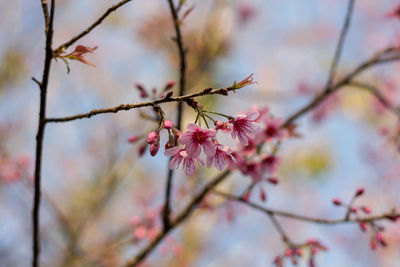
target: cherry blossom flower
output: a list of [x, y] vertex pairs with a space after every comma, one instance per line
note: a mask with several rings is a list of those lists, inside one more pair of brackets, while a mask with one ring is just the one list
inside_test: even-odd
[[208, 155], [206, 159], [207, 167], [209, 168], [213, 165], [220, 171], [226, 166], [227, 162], [231, 162], [229, 163], [234, 165], [235, 159], [231, 154], [232, 152], [228, 146], [223, 146], [225, 145], [218, 144], [216, 147], [216, 151], [215, 155], [210, 157]]
[[263, 157], [260, 164], [261, 164], [261, 168], [263, 171], [267, 171], [271, 174], [276, 174], [277, 170], [278, 167], [280, 162], [280, 158], [276, 156], [270, 155]]
[[268, 142], [274, 139], [282, 140], [283, 139], [287, 136], [287, 132], [286, 130], [281, 128], [283, 124], [283, 119], [281, 118], [268, 117], [263, 120], [265, 127], [264, 133], [265, 137]]
[[255, 120], [259, 117], [259, 113], [257, 112], [253, 112], [247, 115], [243, 114], [239, 115], [231, 121], [233, 128], [231, 135], [235, 140], [236, 136], [237, 136], [240, 142], [243, 146], [247, 146], [249, 142], [249, 139], [254, 137], [258, 132], [260, 128], [259, 125], [256, 124]]
[[188, 155], [187, 151], [179, 147], [174, 147], [169, 149], [168, 149], [163, 153], [167, 156], [172, 157], [172, 158], [168, 166], [170, 170], [171, 169], [178, 168], [181, 162], [183, 161], [183, 164], [182, 169], [184, 170], [185, 174], [189, 176], [193, 176], [196, 170], [196, 161], [198, 165], [204, 165], [204, 163], [202, 159], [198, 157], [195, 158]]
[[198, 158], [201, 152], [201, 146], [204, 152], [207, 156], [212, 156], [215, 154], [216, 150], [214, 143], [210, 139], [216, 136], [216, 130], [204, 129], [200, 128], [197, 124], [189, 124], [186, 131], [180, 136], [178, 140], [180, 144], [185, 144], [185, 149], [189, 157]]

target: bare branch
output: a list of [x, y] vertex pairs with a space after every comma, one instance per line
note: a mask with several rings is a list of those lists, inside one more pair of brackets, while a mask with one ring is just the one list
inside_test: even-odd
[[100, 25], [103, 21], [105, 19], [114, 11], [118, 9], [120, 7], [131, 1], [132, 0], [123, 0], [111, 6], [102, 16], [101, 16], [91, 25], [80, 33], [72, 38], [68, 41], [61, 45], [56, 49], [54, 51], [54, 55], [58, 55], [70, 46], [80, 39], [88, 34], [95, 28]]
[[330, 87], [334, 78], [335, 74], [340, 58], [344, 45], [345, 39], [350, 25], [351, 19], [353, 13], [353, 9], [355, 0], [349, 0], [347, 10], [346, 17], [342, 28], [333, 59], [331, 65], [329, 72], [328, 80], [326, 85], [325, 90], [329, 90]]
[[312, 223], [332, 225], [337, 224], [349, 223], [368, 222], [383, 220], [392, 220], [400, 217], [400, 213], [397, 213], [393, 211], [379, 215], [372, 216], [360, 218], [359, 217], [350, 219], [343, 218], [339, 219], [329, 219], [315, 218], [283, 211], [266, 208], [257, 204], [251, 202], [245, 201], [241, 198], [227, 193], [217, 191], [213, 191], [214, 194], [225, 198], [229, 200], [233, 200], [244, 204], [250, 207], [265, 213], [268, 215], [275, 215], [284, 217], [296, 220], [308, 222]]
[[[179, 80], [179, 96], [183, 96], [185, 92], [186, 78], [186, 54], [184, 48], [183, 40], [180, 28], [180, 25], [178, 15], [178, 9], [176, 9], [174, 4], [172, 0], [168, 0], [169, 5], [175, 30], [176, 38], [175, 38], [177, 46], [179, 53], [180, 69]], [[169, 169], [168, 170], [167, 180], [165, 190], [165, 200], [163, 212], [162, 216], [163, 224], [164, 228], [169, 228], [170, 224], [171, 201], [172, 187], [174, 171]], [[181, 130], [182, 126], [183, 106], [183, 102], [179, 100], [178, 104], [177, 125], [178, 130]]]
[[50, 118], [46, 119], [46, 122], [66, 122], [85, 118], [89, 118], [96, 115], [107, 113], [116, 113], [124, 110], [126, 111], [137, 108], [153, 106], [164, 103], [175, 102], [180, 102], [188, 100], [197, 97], [211, 95], [217, 95], [215, 94], [223, 95], [227, 92], [232, 91], [238, 89], [231, 87], [226, 88], [221, 88], [209, 91], [208, 90], [204, 90], [200, 92], [182, 96], [167, 98], [163, 98], [151, 101], [138, 103], [128, 104], [122, 104], [118, 106], [110, 108], [98, 109], [93, 110], [89, 112], [75, 115], [67, 117], [55, 118]]

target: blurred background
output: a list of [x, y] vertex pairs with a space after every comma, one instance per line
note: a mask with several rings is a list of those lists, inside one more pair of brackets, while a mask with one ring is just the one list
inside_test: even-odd
[[[41, 210], [42, 266], [121, 266], [148, 242], [137, 230], [138, 221], [146, 220], [150, 228], [155, 229], [160, 226], [159, 211], [163, 200], [168, 160], [162, 153], [152, 158], [147, 151], [140, 157], [138, 153], [143, 141], [131, 145], [127, 139], [134, 135], [145, 136], [157, 126], [143, 117], [153, 114], [151, 110], [144, 108], [65, 123], [47, 125], [45, 136], [43, 162], [43, 194]], [[195, 92], [210, 87], [229, 86], [253, 73], [258, 83], [240, 90], [228, 97], [218, 96], [197, 99], [210, 110], [231, 114], [250, 109], [254, 105], [269, 107], [274, 115], [285, 118], [305, 104], [324, 86], [346, 10], [347, 0], [201, 0], [188, 0], [183, 9], [195, 8], [185, 20], [182, 27], [185, 44], [188, 48], [188, 91]], [[365, 187], [366, 192], [359, 204], [368, 204], [377, 215], [399, 206], [400, 170], [398, 144], [394, 137], [399, 132], [397, 119], [368, 93], [347, 87], [326, 101], [318, 108], [297, 121], [300, 138], [285, 141], [279, 154], [283, 158], [278, 174], [281, 183], [276, 187], [267, 187], [267, 207], [323, 218], [342, 218], [344, 210], [331, 205], [331, 198], [336, 197], [348, 200], [357, 187]], [[39, 98], [39, 90], [30, 77], [41, 78], [44, 58], [44, 24], [40, 1], [0, 1], [0, 266], [29, 266], [31, 259], [31, 212], [33, 188], [32, 183]], [[111, 15], [104, 23], [76, 44], [99, 48], [85, 58], [96, 67], [73, 61], [69, 75], [61, 59], [52, 65], [48, 94], [48, 117], [58, 117], [72, 115], [95, 109], [142, 101], [133, 84], [140, 82], [150, 91], [154, 88], [160, 91], [170, 79], [178, 82], [178, 52], [172, 38], [175, 33], [166, 0], [134, 0]], [[272, 266], [272, 260], [286, 248], [266, 215], [236, 203], [227, 203], [216, 197], [207, 198], [208, 207], [197, 210], [188, 221], [175, 230], [147, 259], [145, 266]], [[388, 247], [373, 252], [369, 246], [370, 237], [360, 231], [358, 225], [325, 226], [278, 218], [293, 240], [302, 242], [311, 237], [321, 240], [330, 250], [317, 256], [317, 266], [397, 266], [400, 261], [400, 228], [390, 224], [385, 231]], [[358, 0], [337, 75], [345, 74], [379, 50], [400, 42], [400, 20], [386, 16], [399, 2], [394, 0]], [[86, 28], [115, 2], [90, 0], [80, 1], [56, 0], [54, 48]], [[395, 104], [399, 104], [400, 88], [399, 63], [381, 65], [366, 72], [359, 79], [375, 85]], [[178, 210], [186, 204], [192, 194], [217, 173], [214, 169], [201, 168], [196, 177], [188, 177], [180, 170], [176, 172], [173, 200], [174, 210]], [[235, 173], [219, 189], [238, 195], [252, 181], [248, 177]], [[176, 121], [176, 104], [165, 104], [163, 108], [168, 119]], [[195, 113], [187, 108], [183, 116], [186, 123], [194, 121]], [[250, 200], [261, 203], [256, 192]], [[162, 147], [168, 138], [162, 136]]]

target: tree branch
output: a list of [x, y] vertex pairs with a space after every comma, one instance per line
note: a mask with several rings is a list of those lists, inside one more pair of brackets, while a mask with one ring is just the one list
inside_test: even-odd
[[[40, 213], [41, 187], [41, 168], [43, 144], [46, 121], [45, 122], [46, 114], [46, 110], [47, 90], [51, 65], [52, 55], [53, 26], [55, 10], [55, 1], [51, 0], [50, 16], [46, 25], [46, 41], [45, 52], [46, 50], [42, 80], [40, 83], [40, 108], [38, 122], [38, 129], [36, 137], [35, 167], [34, 176], [34, 194], [32, 216], [32, 222], [33, 226], [32, 235], [32, 251], [33, 255], [32, 262], [32, 266], [36, 267], [40, 266], [39, 256], [40, 254], [40, 228], [39, 230], [40, 222]], [[47, 12], [47, 5], [46, 1], [42, 0], [43, 11], [46, 18], [48, 16]]]
[[222, 88], [211, 90], [206, 89], [200, 92], [186, 95], [182, 96], [168, 98], [164, 98], [151, 101], [138, 103], [128, 104], [122, 104], [116, 107], [99, 109], [95, 109], [89, 112], [66, 117], [54, 118], [47, 118], [45, 122], [66, 122], [75, 120], [79, 119], [88, 118], [101, 114], [108, 113], [116, 113], [120, 111], [126, 111], [137, 108], [154, 106], [159, 104], [173, 102], [179, 102], [186, 101], [193, 98], [202, 96], [213, 95], [226, 95], [228, 92], [238, 90], [233, 87], [228, 87], [226, 88]]
[[242, 198], [226, 193], [213, 190], [213, 194], [220, 196], [229, 200], [233, 200], [241, 203], [255, 209], [265, 213], [268, 215], [275, 215], [292, 219], [302, 221], [313, 223], [330, 225], [346, 223], [357, 223], [362, 221], [365, 222], [369, 222], [383, 220], [392, 220], [395, 218], [400, 218], [400, 214], [393, 211], [389, 213], [385, 213], [380, 215], [370, 216], [362, 218], [354, 218], [348, 219], [344, 218], [338, 219], [329, 219], [315, 218], [283, 211], [266, 208], [257, 204], [243, 200]]
[[58, 47], [58, 48], [54, 50], [54, 55], [58, 55], [64, 51], [66, 49], [77, 41], [91, 32], [91, 31], [102, 23], [104, 19], [108, 17], [112, 12], [116, 10], [120, 7], [131, 1], [132, 0], [123, 0], [111, 6], [101, 17], [100, 17], [91, 25], [83, 31], [66, 42]]
[[223, 181], [230, 173], [229, 169], [220, 174], [209, 182], [199, 193], [195, 195], [189, 203], [184, 210], [179, 213], [176, 218], [171, 221], [170, 227], [166, 229], [164, 227], [161, 231], [147, 246], [136, 255], [136, 257], [129, 261], [126, 265], [130, 267], [137, 266], [141, 261], [145, 259], [147, 255], [153, 251], [157, 246], [167, 235], [171, 231], [182, 223], [186, 219], [187, 219], [196, 207], [212, 189]]
[[[186, 54], [184, 49], [184, 45], [179, 23], [178, 14], [178, 10], [176, 9], [172, 0], [168, 0], [169, 5], [173, 21], [175, 30], [176, 38], [175, 40], [178, 48], [180, 65], [179, 84], [179, 96], [183, 96], [185, 92], [186, 70]], [[165, 190], [165, 202], [162, 216], [164, 229], [170, 227], [171, 200], [173, 179], [174, 171], [169, 169], [168, 170], [167, 180]], [[178, 130], [182, 130], [183, 105], [183, 101], [179, 101], [178, 106], [177, 123], [176, 125]]]
[[349, 0], [347, 10], [346, 17], [342, 28], [333, 59], [331, 65], [329, 72], [328, 80], [326, 85], [325, 90], [329, 90], [329, 88], [330, 88], [335, 75], [336, 70], [340, 59], [341, 53], [343, 49], [346, 36], [350, 25], [351, 19], [353, 13], [353, 9], [355, 0]]

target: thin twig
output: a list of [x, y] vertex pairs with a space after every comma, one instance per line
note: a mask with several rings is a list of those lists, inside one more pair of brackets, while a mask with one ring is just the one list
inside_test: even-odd
[[326, 86], [326, 91], [327, 89], [328, 91], [332, 84], [335, 74], [341, 55], [343, 49], [346, 36], [350, 25], [351, 19], [353, 13], [353, 9], [355, 0], [349, 0], [345, 19], [336, 48], [334, 56], [332, 61]]
[[54, 55], [58, 55], [66, 49], [77, 41], [91, 32], [91, 31], [102, 23], [104, 19], [108, 17], [112, 12], [116, 10], [120, 7], [131, 1], [132, 0], [123, 0], [111, 6], [101, 17], [100, 17], [91, 25], [83, 31], [66, 42], [58, 47], [58, 48], [54, 50]]
[[375, 96], [381, 103], [384, 106], [389, 110], [394, 113], [397, 117], [400, 117], [400, 110], [392, 105], [388, 99], [379, 91], [379, 89], [371, 85], [364, 83], [356, 81], [353, 81], [349, 83], [349, 86], [353, 86], [358, 88], [361, 89], [365, 90]]
[[370, 68], [384, 63], [388, 63], [400, 60], [400, 55], [395, 56], [388, 58], [382, 59], [381, 57], [388, 53], [392, 53], [393, 51], [397, 51], [397, 53], [400, 53], [400, 47], [391, 47], [380, 51], [373, 56], [369, 59], [358, 66], [352, 71], [345, 76], [339, 81], [335, 84], [331, 86], [329, 90], [325, 90], [312, 99], [309, 103], [299, 110], [287, 118], [282, 127], [285, 128], [292, 124], [295, 120], [314, 108], [324, 101], [328, 97], [333, 93], [341, 89], [352, 82], [353, 79], [364, 71]]
[[330, 225], [346, 223], [357, 223], [362, 221], [365, 222], [369, 222], [381, 220], [392, 220], [396, 218], [400, 217], [400, 213], [397, 213], [393, 211], [379, 215], [371, 216], [362, 218], [360, 217], [349, 219], [342, 218], [340, 219], [329, 219], [315, 218], [283, 211], [266, 208], [257, 204], [253, 203], [254, 202], [245, 201], [241, 198], [230, 194], [214, 190], [213, 193], [224, 198], [242, 203], [250, 207], [265, 213], [269, 215], [275, 215], [292, 219], [302, 221], [320, 224], [325, 224]]
[[[36, 144], [34, 180], [34, 194], [32, 216], [33, 231], [32, 232], [33, 237], [32, 240], [32, 253], [33, 251], [32, 266], [35, 267], [40, 266], [39, 256], [40, 254], [40, 228], [39, 230], [40, 222], [40, 211], [41, 189], [41, 173], [42, 153], [44, 136], [46, 121], [45, 122], [46, 114], [46, 110], [47, 90], [51, 65], [52, 55], [53, 25], [55, 10], [55, 1], [51, 0], [50, 15], [48, 22], [46, 25], [46, 44], [45, 49], [46, 53], [45, 57], [42, 81], [40, 83], [40, 108], [38, 122], [38, 129], [36, 137]], [[47, 9], [47, 5], [46, 1], [42, 1], [42, 5], [45, 5], [44, 13]], [[45, 17], [47, 16], [45, 12]]]
[[45, 122], [66, 122], [75, 120], [79, 119], [88, 118], [101, 114], [108, 113], [116, 113], [120, 111], [126, 111], [137, 108], [154, 106], [163, 103], [176, 102], [180, 102], [188, 100], [197, 97], [217, 94], [221, 95], [225, 95], [228, 91], [238, 90], [231, 87], [226, 88], [221, 88], [209, 91], [208, 90], [204, 90], [200, 92], [176, 97], [158, 99], [156, 100], [145, 102], [129, 104], [123, 104], [111, 108], [95, 109], [89, 112], [66, 117], [54, 118], [47, 118]]
[[[178, 11], [175, 6], [172, 0], [168, 0], [168, 2], [170, 9], [174, 25], [176, 37], [175, 39], [179, 53], [180, 68], [179, 81], [179, 96], [183, 96], [185, 92], [186, 74], [186, 54], [184, 49], [184, 45], [179, 22], [178, 15]], [[169, 228], [170, 226], [171, 201], [172, 195], [172, 191], [174, 171], [169, 169], [168, 168], [167, 180], [165, 188], [165, 200], [164, 207], [162, 215], [163, 224], [164, 228]], [[183, 105], [183, 101], [178, 101], [178, 108], [177, 121], [176, 125], [178, 130], [182, 130]]]

